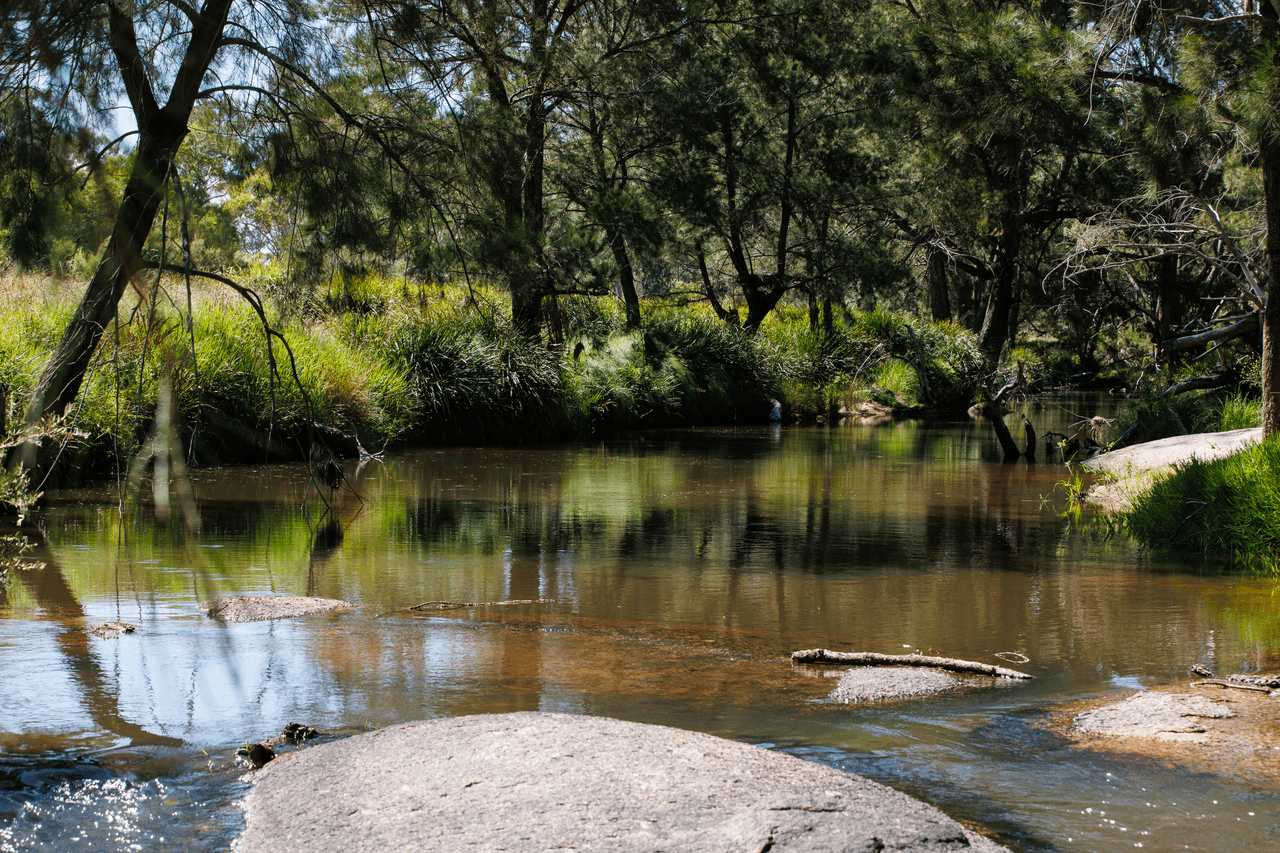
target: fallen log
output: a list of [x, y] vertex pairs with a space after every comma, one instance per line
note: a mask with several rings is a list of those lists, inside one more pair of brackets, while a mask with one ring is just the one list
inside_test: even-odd
[[1014, 679], [1032, 679], [1031, 675], [1007, 668], [964, 660], [915, 654], [903, 655], [892, 655], [863, 652], [839, 652], [822, 649], [812, 649], [793, 652], [792, 662], [807, 663], [842, 664], [869, 666], [916, 666], [929, 667], [951, 672], [970, 673]]

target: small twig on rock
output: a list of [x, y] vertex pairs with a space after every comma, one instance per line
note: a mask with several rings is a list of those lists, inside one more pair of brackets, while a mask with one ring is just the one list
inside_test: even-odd
[[406, 608], [415, 611], [439, 611], [484, 606], [496, 606], [529, 604], [554, 603], [555, 599], [536, 599], [534, 600], [512, 600], [502, 601], [466, 602], [428, 601]]
[[793, 662], [808, 663], [844, 664], [868, 666], [923, 666], [955, 672], [971, 673], [1015, 679], [1032, 679], [1031, 675], [1003, 667], [963, 660], [914, 654], [904, 655], [893, 655], [859, 652], [837, 652], [824, 649], [812, 649], [793, 652], [792, 657]]

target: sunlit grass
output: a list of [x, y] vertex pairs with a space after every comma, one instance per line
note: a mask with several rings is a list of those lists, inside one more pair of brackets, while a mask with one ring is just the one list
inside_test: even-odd
[[1194, 559], [1226, 558], [1233, 564], [1269, 574], [1280, 574], [1280, 439], [1270, 439], [1232, 456], [1206, 463], [1194, 461], [1179, 467], [1171, 476], [1157, 481], [1149, 491], [1135, 500], [1133, 508], [1121, 515], [1126, 530], [1147, 546], [1170, 549]]

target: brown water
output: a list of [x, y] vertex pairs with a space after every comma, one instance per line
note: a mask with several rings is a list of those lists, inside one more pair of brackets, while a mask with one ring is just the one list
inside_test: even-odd
[[[239, 830], [244, 785], [230, 757], [237, 745], [274, 735], [295, 719], [338, 736], [409, 719], [533, 709], [609, 716], [694, 729], [775, 748], [863, 774], [927, 800], [1020, 850], [1267, 850], [1280, 848], [1280, 773], [1251, 781], [1169, 768], [1157, 760], [1072, 749], [1044, 726], [1055, 706], [1180, 680], [1194, 661], [1227, 673], [1275, 665], [1280, 639], [1275, 583], [1159, 564], [1131, 545], [1074, 527], [1061, 517], [1063, 465], [1002, 465], [988, 430], [967, 422], [661, 432], [575, 445], [422, 451], [364, 465], [337, 506], [342, 536], [313, 534], [318, 512], [300, 513], [306, 473], [293, 467], [204, 470], [195, 474], [204, 531], [198, 541], [152, 523], [149, 508], [120, 510], [113, 490], [62, 496], [41, 516], [48, 569], [18, 574], [0, 607], [0, 850], [226, 849]], [[822, 701], [835, 682], [821, 669], [791, 666], [790, 651], [818, 647], [898, 653], [915, 650], [999, 663], [998, 652], [1026, 655], [1033, 683], [891, 705], [852, 707]], [[341, 597], [362, 605], [353, 615], [224, 626], [201, 616], [196, 603], [216, 593], [272, 593]], [[427, 614], [404, 609], [424, 601], [482, 602], [550, 598], [540, 604], [477, 607]], [[136, 623], [139, 633], [102, 641], [85, 630], [108, 619]], [[1034, 415], [1042, 430], [1070, 419], [1053, 406]], [[1098, 403], [1075, 400], [1069, 407], [1092, 414]]]

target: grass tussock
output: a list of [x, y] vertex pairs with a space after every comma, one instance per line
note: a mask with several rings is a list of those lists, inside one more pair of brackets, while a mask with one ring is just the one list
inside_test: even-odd
[[1187, 558], [1203, 560], [1225, 556], [1234, 565], [1271, 574], [1280, 574], [1280, 439], [1270, 439], [1230, 457], [1206, 463], [1194, 461], [1178, 468], [1170, 477], [1157, 481], [1150, 491], [1136, 499], [1132, 508], [1120, 515], [1123, 524], [1133, 537], [1149, 547], [1173, 550]]

